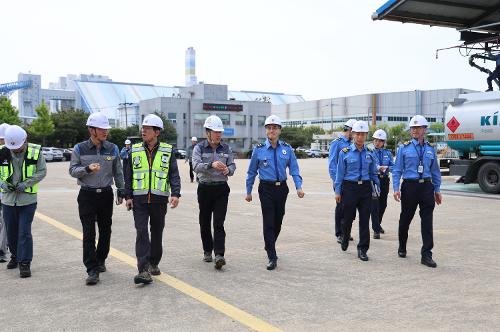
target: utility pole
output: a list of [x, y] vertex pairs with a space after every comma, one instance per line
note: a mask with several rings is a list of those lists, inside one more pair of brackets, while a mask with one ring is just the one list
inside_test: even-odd
[[124, 97], [124, 101], [123, 103], [119, 103], [119, 106], [123, 106], [124, 107], [125, 115], [125, 130], [128, 126], [128, 117], [127, 106], [130, 106], [134, 104], [132, 103], [127, 103], [126, 101], [126, 97]]

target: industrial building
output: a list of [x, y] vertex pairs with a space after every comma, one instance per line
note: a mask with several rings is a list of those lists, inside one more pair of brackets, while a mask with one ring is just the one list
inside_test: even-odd
[[285, 126], [319, 126], [326, 130], [333, 130], [349, 119], [353, 118], [368, 121], [371, 125], [382, 124], [394, 125], [408, 122], [412, 116], [419, 114], [425, 116], [429, 122], [443, 122], [445, 111], [449, 102], [457, 98], [460, 94], [476, 92], [472, 90], [458, 88], [454, 89], [430, 90], [426, 91], [420, 90], [401, 92], [371, 94], [318, 100], [272, 106], [272, 113], [282, 117]]

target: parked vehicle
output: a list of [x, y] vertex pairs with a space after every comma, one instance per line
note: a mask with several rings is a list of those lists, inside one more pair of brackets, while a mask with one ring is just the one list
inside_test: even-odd
[[42, 149], [44, 150], [51, 151], [53, 155], [53, 160], [56, 161], [62, 161], [63, 159], [63, 154], [62, 150], [58, 149], [59, 148], [49, 147], [43, 147]]
[[54, 155], [52, 151], [48, 148], [42, 147], [42, 154], [44, 157], [46, 161], [53, 161], [54, 159]]
[[58, 149], [62, 151], [63, 155], [63, 161], [68, 161], [72, 158], [71, 157], [73, 150], [72, 148], [67, 148], [69, 149]]
[[187, 154], [185, 150], [179, 149], [174, 149], [174, 154], [177, 159], [185, 159]]
[[461, 177], [459, 181], [466, 184], [477, 182], [484, 192], [500, 194], [500, 127], [498, 119], [498, 110], [500, 106], [500, 92], [487, 92], [485, 93], [474, 93], [461, 95], [451, 103], [446, 112], [445, 126], [446, 142], [450, 148], [459, 152], [459, 159], [450, 159], [449, 163], [450, 169], [450, 175], [457, 175]]
[[311, 150], [307, 150], [306, 152], [310, 158], [320, 158], [321, 156], [320, 150], [318, 149], [309, 149]]

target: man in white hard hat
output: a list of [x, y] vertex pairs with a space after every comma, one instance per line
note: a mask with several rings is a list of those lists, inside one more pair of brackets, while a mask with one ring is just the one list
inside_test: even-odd
[[194, 135], [191, 139], [191, 147], [190, 145], [187, 149], [187, 153], [185, 162], [189, 162], [189, 172], [191, 183], [195, 182], [194, 181], [193, 165], [192, 160], [193, 150], [198, 141], [197, 137], [194, 137]]
[[257, 173], [259, 176], [259, 186], [258, 190], [262, 213], [263, 223], [263, 233], [266, 251], [268, 258], [267, 270], [271, 271], [277, 268], [277, 262], [278, 258], [276, 250], [276, 243], [281, 231], [283, 218], [285, 214], [285, 210], [286, 202], [289, 191], [286, 181], [287, 177], [286, 169], [288, 168], [290, 174], [295, 184], [297, 196], [302, 199], [305, 194], [302, 188], [302, 180], [297, 160], [292, 147], [286, 142], [279, 140], [282, 124], [281, 119], [275, 115], [267, 117], [264, 124], [266, 131], [267, 140], [263, 143], [259, 144], [254, 148], [247, 173], [246, 186], [246, 195], [245, 199], [248, 203], [252, 201], [252, 189]]
[[3, 215], [6, 226], [11, 259], [7, 265], [7, 269], [13, 269], [19, 266], [20, 278], [26, 278], [31, 276], [31, 262], [33, 258], [33, 243], [31, 227], [37, 204], [38, 183], [46, 176], [46, 166], [40, 145], [28, 143], [26, 131], [17, 125], [12, 125], [7, 128], [4, 135], [5, 147], [9, 149], [8, 153], [3, 153], [0, 162], [0, 188], [3, 193], [2, 202]]
[[[341, 136], [335, 140], [332, 141], [330, 145], [328, 162], [329, 164], [329, 174], [333, 184], [333, 189], [335, 192], [335, 181], [338, 162], [338, 157], [340, 152], [343, 148], [347, 147], [351, 144], [352, 134], [352, 128], [353, 124], [358, 120], [355, 119], [350, 119], [343, 125], [343, 132]], [[342, 205], [338, 203], [336, 204], [334, 220], [335, 221], [334, 226], [335, 235], [339, 244], [342, 240], [342, 229], [341, 225], [342, 219]]]
[[123, 160], [127, 159], [129, 154], [131, 150], [131, 141], [130, 139], [126, 139], [124, 143], [125, 145], [120, 152], [120, 156], [122, 159]]
[[353, 143], [348, 147], [343, 148], [340, 152], [336, 175], [335, 186], [335, 197], [337, 202], [342, 204], [343, 212], [342, 229], [343, 235], [341, 243], [341, 249], [345, 252], [348, 248], [350, 235], [353, 221], [358, 209], [359, 217], [359, 242], [357, 246], [358, 258], [363, 261], [368, 261], [367, 252], [369, 248], [370, 240], [369, 222], [372, 197], [373, 193], [377, 191], [380, 185], [377, 175], [377, 164], [371, 152], [365, 147], [365, 143], [369, 130], [368, 123], [364, 121], [358, 121], [352, 126], [353, 138]]
[[[152, 275], [161, 275], [159, 264], [163, 254], [162, 240], [168, 204], [175, 209], [179, 203], [181, 184], [177, 163], [170, 144], [158, 141], [164, 126], [162, 119], [154, 114], [148, 114], [143, 121], [141, 131], [143, 142], [134, 144], [128, 158], [124, 161], [124, 171], [126, 194], [126, 205], [128, 210], [133, 209], [133, 213], [136, 232], [136, 243], [135, 247], [137, 262], [138, 273], [134, 278], [134, 284], [148, 284], [152, 282]], [[151, 235], [147, 228], [150, 227]]]
[[380, 234], [384, 234], [385, 232], [381, 225], [382, 221], [387, 205], [387, 199], [389, 191], [389, 185], [390, 181], [389, 174], [392, 170], [394, 163], [392, 153], [388, 150], [384, 148], [385, 143], [387, 139], [387, 135], [385, 131], [380, 128], [373, 133], [373, 144], [375, 148], [372, 152], [377, 161], [378, 167], [378, 175], [380, 182], [380, 195], [375, 197], [372, 201], [371, 216], [372, 221], [373, 239], [380, 239]]
[[[407, 254], [407, 244], [409, 227], [418, 206], [421, 219], [421, 234], [423, 242], [421, 253], [421, 263], [432, 268], [438, 267], [432, 257], [433, 239], [433, 213], [436, 203], [441, 205], [442, 197], [440, 192], [441, 178], [439, 163], [434, 149], [424, 137], [428, 127], [428, 121], [422, 115], [415, 115], [410, 121], [409, 126], [412, 140], [404, 143], [399, 146], [393, 171], [393, 187], [395, 200], [401, 203], [401, 210], [399, 222], [399, 241], [398, 256], [404, 258]], [[400, 189], [400, 181], [403, 177], [403, 182]]]
[[[229, 195], [230, 189], [227, 183], [228, 177], [233, 175], [236, 169], [231, 148], [227, 144], [222, 141], [222, 135], [224, 130], [222, 120], [216, 116], [209, 116], [204, 123], [205, 132], [207, 139], [199, 143], [194, 147], [192, 159], [194, 171], [197, 173], [197, 177], [199, 182], [197, 190], [199, 209], [199, 215], [200, 231], [204, 253], [204, 262], [212, 262], [212, 250], [215, 255], [215, 269], [221, 269], [226, 263], [225, 256], [225, 236], [224, 223], [226, 216]], [[211, 229], [212, 219], [212, 215], [214, 232], [213, 237]]]
[[[3, 219], [1, 207], [1, 202], [2, 194], [0, 191], [0, 263], [4, 263], [7, 262], [8, 247], [6, 227]], [[0, 149], [4, 147], [4, 138], [5, 130], [10, 126], [6, 123], [2, 123], [0, 126]], [[0, 160], [4, 160], [4, 157], [0, 156]], [[4, 152], [8, 152], [8, 149], [3, 149]], [[0, 150], [0, 155], [2, 152], [2, 150]]]
[[[111, 232], [114, 196], [112, 188], [113, 182], [117, 189], [117, 204], [122, 204], [124, 186], [123, 171], [118, 148], [115, 144], [107, 141], [108, 131], [111, 127], [106, 116], [98, 111], [89, 115], [87, 122], [88, 131], [90, 136], [89, 140], [76, 144], [73, 150], [69, 170], [71, 176], [77, 178], [77, 183], [81, 186], [78, 196], [78, 208], [83, 231], [83, 260], [88, 276], [86, 280], [86, 285], [96, 285], [99, 281], [99, 274], [106, 271], [105, 260], [107, 259], [110, 248]], [[95, 225], [97, 221], [99, 234], [97, 248], [95, 244], [96, 232]]]

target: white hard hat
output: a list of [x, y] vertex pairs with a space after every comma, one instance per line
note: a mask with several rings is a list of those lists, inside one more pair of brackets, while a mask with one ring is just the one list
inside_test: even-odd
[[223, 132], [224, 130], [222, 120], [217, 116], [213, 115], [211, 116], [210, 116], [206, 119], [204, 124], [204, 128], [214, 131], [219, 132]]
[[383, 141], [387, 140], [387, 135], [385, 131], [381, 129], [379, 129], [375, 131], [372, 137], [376, 139], [385, 140]]
[[418, 127], [422, 126], [424, 127], [428, 127], [428, 122], [425, 117], [424, 117], [421, 115], [415, 115], [415, 116], [411, 118], [409, 125], [410, 129], [412, 127]]
[[368, 124], [366, 121], [357, 121], [353, 124], [352, 129], [352, 131], [355, 132], [364, 133], [368, 133], [369, 129]]
[[13, 150], [20, 149], [18, 148], [22, 147], [26, 140], [27, 136], [27, 134], [25, 130], [20, 127], [16, 125], [12, 125], [7, 128], [4, 135], [5, 143], [8, 149]]
[[1, 125], [0, 123], [0, 139], [3, 139], [5, 134], [6, 129], [10, 126], [10, 125], [6, 123], [2, 123]]
[[163, 129], [164, 127], [164, 125], [162, 119], [158, 116], [154, 114], [148, 114], [144, 119], [142, 123], [142, 126], [150, 126], [157, 127]]
[[108, 118], [103, 114], [99, 112], [95, 112], [97, 113], [93, 113], [88, 117], [86, 125], [89, 127], [94, 127], [102, 129], [110, 129], [111, 127], [109, 124]]
[[358, 121], [355, 119], [350, 119], [343, 125], [350, 128], [353, 128], [353, 125]]
[[281, 127], [282, 125], [281, 119], [278, 116], [274, 115], [270, 115], [270, 116], [266, 118], [264, 125], [265, 126], [272, 124], [277, 125]]
[[193, 137], [192, 136], [191, 141], [198, 141], [197, 137]]
[[130, 139], [126, 139], [124, 143], [127, 145], [131, 144], [131, 140]]

